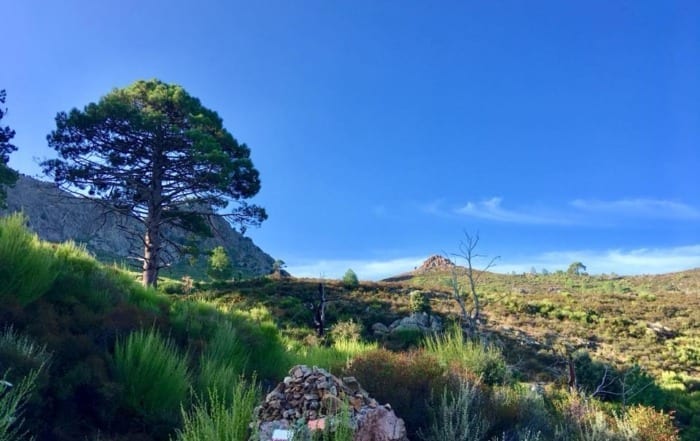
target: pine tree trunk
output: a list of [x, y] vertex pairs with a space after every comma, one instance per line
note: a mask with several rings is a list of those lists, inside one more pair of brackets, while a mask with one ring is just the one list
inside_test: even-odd
[[143, 285], [149, 287], [147, 286], [157, 287], [158, 267], [160, 244], [160, 239], [159, 226], [152, 223], [149, 226], [147, 223], [147, 231], [144, 240], [145, 245], [143, 266], [142, 281]]

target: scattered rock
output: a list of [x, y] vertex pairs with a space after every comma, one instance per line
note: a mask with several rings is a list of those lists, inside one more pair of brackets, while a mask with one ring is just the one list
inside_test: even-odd
[[653, 332], [656, 336], [660, 338], [667, 339], [675, 338], [678, 334], [678, 333], [670, 328], [665, 326], [658, 322], [653, 323], [647, 323], [647, 328]]
[[371, 328], [373, 332], [376, 336], [383, 336], [389, 333], [390, 332], [389, 328], [385, 325], [381, 323], [376, 323], [371, 326]]

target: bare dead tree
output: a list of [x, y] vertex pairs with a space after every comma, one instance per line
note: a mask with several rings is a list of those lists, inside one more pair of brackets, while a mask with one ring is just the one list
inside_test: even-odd
[[322, 337], [325, 335], [326, 325], [326, 319], [325, 312], [327, 304], [331, 302], [339, 299], [334, 297], [329, 298], [326, 293], [325, 284], [322, 278], [318, 286], [317, 296], [309, 301], [306, 305], [313, 311], [313, 323], [318, 337]]
[[498, 256], [491, 258], [482, 270], [474, 270], [474, 260], [482, 258], [486, 258], [487, 256], [476, 253], [476, 249], [479, 243], [480, 239], [479, 233], [472, 235], [465, 231], [464, 233], [465, 237], [460, 243], [459, 248], [459, 253], [454, 253], [453, 256], [466, 260], [466, 272], [468, 285], [466, 290], [459, 282], [457, 266], [452, 267], [452, 273], [451, 286], [453, 290], [453, 297], [460, 307], [463, 326], [467, 328], [470, 332], [474, 334], [478, 331], [477, 326], [481, 316], [481, 298], [477, 288], [480, 279], [483, 274], [495, 265], [496, 261], [501, 257]]

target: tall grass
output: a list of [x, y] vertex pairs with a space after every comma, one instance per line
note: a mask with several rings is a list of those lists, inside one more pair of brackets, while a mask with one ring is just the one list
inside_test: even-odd
[[0, 331], [0, 372], [10, 371], [6, 375], [6, 381], [10, 375], [15, 378], [27, 375], [32, 371], [37, 371], [48, 364], [51, 358], [51, 353], [47, 351], [46, 346], [39, 344], [33, 339], [28, 336], [15, 331], [11, 324]]
[[484, 383], [491, 385], [504, 382], [507, 377], [507, 367], [500, 349], [494, 346], [465, 338], [464, 334], [459, 327], [455, 326], [449, 331], [441, 335], [430, 336], [424, 340], [424, 348], [436, 357], [441, 365], [445, 367], [451, 367], [458, 366], [481, 378]]
[[249, 312], [231, 311], [226, 316], [237, 333], [244, 346], [252, 349], [248, 358], [245, 371], [247, 375], [257, 374], [259, 379], [272, 379], [276, 381], [285, 374], [289, 367], [289, 358], [285, 348], [279, 331], [269, 312], [264, 308], [253, 308]]
[[254, 379], [249, 382], [241, 380], [232, 386], [232, 402], [228, 403], [213, 389], [208, 392], [207, 399], [198, 401], [189, 413], [182, 409], [183, 428], [177, 431], [177, 441], [247, 441], [249, 437], [249, 425], [253, 418], [253, 413], [260, 395], [260, 388]]
[[356, 340], [343, 339], [335, 341], [330, 347], [314, 345], [312, 346], [298, 345], [291, 345], [291, 357], [294, 364], [302, 364], [324, 368], [330, 372], [340, 372], [344, 369], [358, 356], [379, 348], [377, 343], [369, 343]]
[[0, 441], [17, 441], [26, 439], [28, 433], [22, 428], [23, 424], [22, 416], [23, 407], [29, 396], [33, 391], [35, 383], [39, 370], [32, 370], [20, 383], [13, 385], [5, 380], [0, 380]]
[[38, 239], [37, 235], [30, 232], [26, 227], [26, 218], [23, 214], [15, 213], [0, 219], [0, 282], [0, 301], [16, 300], [22, 305], [28, 304], [42, 296], [48, 291], [58, 274], [52, 250]]
[[243, 373], [250, 357], [250, 351], [238, 337], [236, 329], [228, 322], [224, 322], [217, 329], [200, 359], [199, 386], [200, 393], [205, 393], [209, 390], [214, 390], [225, 404], [231, 404], [234, 398], [234, 387]]
[[186, 359], [177, 350], [172, 341], [163, 339], [154, 329], [146, 331], [141, 330], [131, 333], [126, 340], [117, 342], [115, 349], [115, 363], [117, 372], [124, 387], [124, 402], [130, 408], [148, 418], [167, 420], [176, 419], [181, 405], [186, 399], [190, 385], [190, 381]]

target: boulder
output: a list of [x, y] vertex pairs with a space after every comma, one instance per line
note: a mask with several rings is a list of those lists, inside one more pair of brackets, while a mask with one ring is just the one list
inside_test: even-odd
[[[407, 331], [419, 331], [425, 333], [431, 333], [442, 332], [443, 328], [442, 320], [439, 316], [426, 313], [427, 312], [422, 312], [418, 313], [414, 313], [407, 317], [397, 320], [396, 320], [389, 325], [388, 329], [389, 333]], [[376, 336], [382, 334], [374, 329], [383, 329], [378, 325], [382, 324], [376, 324], [372, 326]]]
[[365, 412], [358, 415], [358, 428], [354, 435], [353, 441], [408, 441], [404, 421], [396, 416], [393, 411], [382, 406], [373, 409], [369, 409]]

